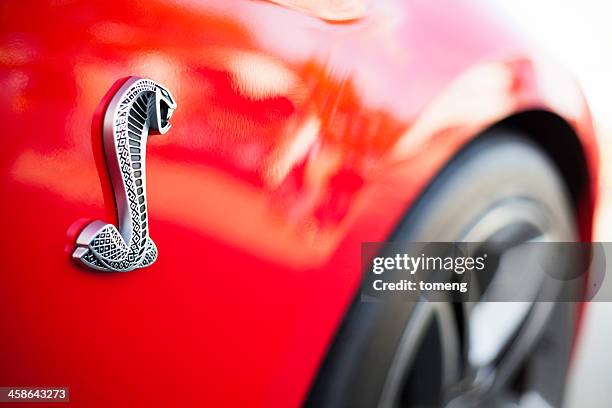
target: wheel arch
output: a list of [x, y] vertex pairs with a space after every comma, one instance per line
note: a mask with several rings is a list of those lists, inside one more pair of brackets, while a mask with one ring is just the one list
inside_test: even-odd
[[489, 128], [489, 130], [506, 129], [519, 131], [543, 149], [552, 160], [558, 169], [568, 189], [578, 220], [582, 238], [591, 238], [591, 227], [593, 215], [591, 206], [586, 207], [594, 193], [594, 187], [590, 173], [587, 154], [578, 134], [564, 118], [553, 112], [541, 109], [534, 109], [516, 113], [499, 121]]

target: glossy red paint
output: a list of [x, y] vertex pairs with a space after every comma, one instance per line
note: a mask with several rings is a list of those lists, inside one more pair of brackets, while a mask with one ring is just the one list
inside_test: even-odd
[[[0, 112], [5, 129], [0, 156], [0, 220], [4, 236], [0, 251], [0, 385], [69, 385], [73, 406], [297, 406], [302, 401], [358, 283], [360, 242], [384, 240], [421, 190], [457, 150], [481, 130], [514, 112], [532, 109], [550, 110], [564, 117], [580, 135], [595, 186], [596, 150], [588, 109], [572, 80], [535, 58], [518, 38], [484, 11], [457, 1], [371, 1], [365, 18], [335, 25], [264, 1], [67, 2], [3, 2], [0, 6]], [[110, 88], [127, 75], [147, 76], [169, 87], [178, 103], [170, 133], [148, 139], [148, 194], [151, 232], [161, 255], [151, 268], [124, 274], [101, 274], [82, 270], [70, 261], [75, 236], [89, 219], [115, 220], [114, 203], [105, 171], [98, 124]], [[596, 190], [582, 198], [586, 238]]]

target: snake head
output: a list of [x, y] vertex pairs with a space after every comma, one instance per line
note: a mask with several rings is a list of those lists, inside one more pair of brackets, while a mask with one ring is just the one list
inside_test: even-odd
[[154, 112], [151, 119], [150, 128], [152, 131], [158, 134], [163, 134], [167, 133], [171, 126], [169, 121], [177, 105], [174, 99], [168, 90], [157, 84], [155, 91]]

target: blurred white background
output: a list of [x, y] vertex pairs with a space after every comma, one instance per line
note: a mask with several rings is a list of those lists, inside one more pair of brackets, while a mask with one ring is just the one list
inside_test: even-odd
[[[601, 151], [601, 199], [596, 220], [595, 241], [612, 241], [612, 102], [610, 98], [612, 94], [612, 2], [603, 0], [498, 0], [504, 13], [528, 35], [534, 44], [567, 67], [579, 81], [588, 100], [596, 123]], [[612, 407], [612, 303], [588, 303], [583, 329], [574, 360], [566, 395], [566, 407]], [[608, 276], [607, 285], [612, 285]]]

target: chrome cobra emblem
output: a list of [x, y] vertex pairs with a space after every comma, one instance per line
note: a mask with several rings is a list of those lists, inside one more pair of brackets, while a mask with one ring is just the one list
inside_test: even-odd
[[77, 238], [73, 259], [95, 270], [125, 272], [151, 265], [157, 259], [157, 249], [149, 234], [146, 195], [146, 168], [145, 163], [146, 145], [149, 132], [157, 134], [165, 134], [170, 128], [169, 120], [176, 106], [175, 102], [169, 91], [153, 80], [131, 77], [119, 90], [112, 99], [104, 116], [103, 140], [107, 166], [113, 188], [118, 218], [118, 226], [101, 221], [94, 221], [87, 225]]

